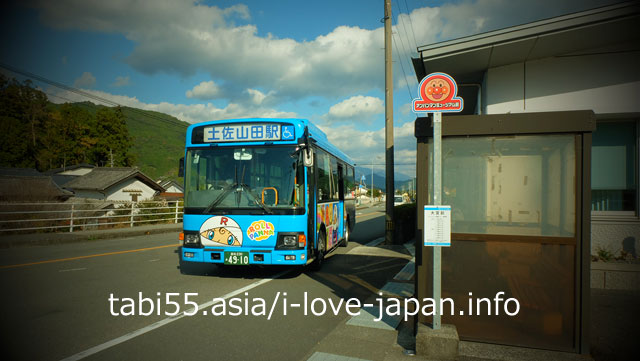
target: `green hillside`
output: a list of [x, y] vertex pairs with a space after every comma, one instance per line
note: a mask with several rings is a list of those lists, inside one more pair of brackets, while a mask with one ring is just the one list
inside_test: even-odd
[[[186, 130], [189, 124], [174, 117], [163, 113], [127, 107], [121, 107], [125, 116], [129, 133], [133, 138], [133, 152], [135, 156], [135, 165], [144, 173], [153, 179], [166, 178], [178, 180], [178, 161], [184, 154]], [[90, 102], [73, 103], [94, 114], [104, 105], [96, 105]], [[54, 108], [60, 105], [51, 104]]]
[[184, 154], [186, 130], [189, 124], [167, 114], [156, 112], [124, 107], [122, 112], [126, 115], [127, 124], [130, 134], [134, 139], [133, 152], [136, 157], [136, 164], [142, 171], [153, 179], [165, 178], [178, 179], [178, 161]]

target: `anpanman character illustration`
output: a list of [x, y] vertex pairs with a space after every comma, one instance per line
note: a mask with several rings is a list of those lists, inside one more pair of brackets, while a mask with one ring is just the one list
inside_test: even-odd
[[446, 99], [450, 92], [451, 88], [448, 81], [445, 80], [445, 78], [435, 78], [427, 82], [425, 92], [426, 90], [426, 97], [433, 101], [440, 101]]
[[203, 245], [228, 246], [242, 246], [242, 231], [238, 224], [231, 218], [224, 216], [216, 216], [208, 219], [204, 222], [200, 230], [201, 241]]

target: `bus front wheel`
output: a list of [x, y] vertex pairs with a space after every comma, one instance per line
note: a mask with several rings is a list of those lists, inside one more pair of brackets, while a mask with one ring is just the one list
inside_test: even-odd
[[340, 245], [342, 247], [346, 247], [348, 246], [350, 234], [348, 218], [347, 221], [344, 226], [344, 237]]
[[318, 271], [321, 269], [324, 259], [326, 239], [326, 236], [323, 230], [319, 233], [318, 242], [318, 247], [315, 260], [311, 265], [312, 272], [313, 271]]

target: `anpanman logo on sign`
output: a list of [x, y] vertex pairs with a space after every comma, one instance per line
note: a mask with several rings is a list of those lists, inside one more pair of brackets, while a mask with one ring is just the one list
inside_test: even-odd
[[251, 223], [246, 232], [250, 240], [255, 241], [260, 241], [265, 240], [274, 235], [275, 233], [274, 227], [272, 223], [262, 220], [258, 220], [260, 221], [255, 221]]
[[457, 84], [451, 76], [445, 73], [436, 72], [430, 74], [423, 79], [419, 86], [419, 98], [413, 100], [413, 111], [416, 113], [455, 112], [460, 112], [463, 108], [463, 99], [457, 96]]

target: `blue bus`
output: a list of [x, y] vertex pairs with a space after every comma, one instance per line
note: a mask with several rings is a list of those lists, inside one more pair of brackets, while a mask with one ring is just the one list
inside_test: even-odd
[[252, 118], [212, 121], [192, 125], [187, 129], [185, 157], [180, 161], [180, 175], [184, 177], [184, 211], [181, 256], [183, 263], [194, 262], [230, 265], [309, 265], [319, 270], [326, 254], [339, 245], [346, 246], [355, 223], [355, 196], [354, 163], [342, 152], [330, 143], [322, 131], [305, 119], [280, 119]]

